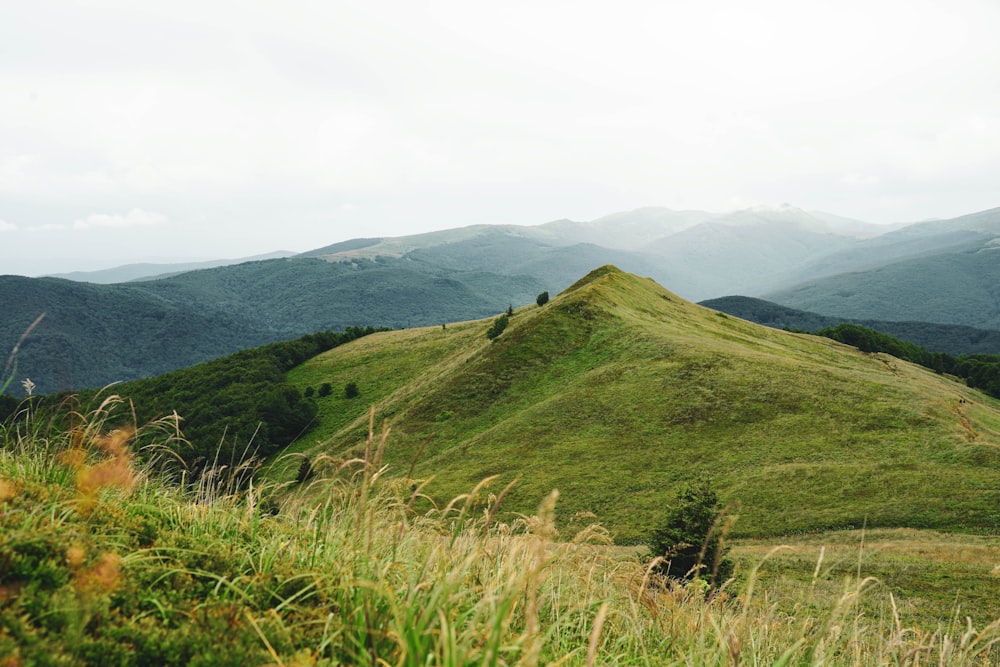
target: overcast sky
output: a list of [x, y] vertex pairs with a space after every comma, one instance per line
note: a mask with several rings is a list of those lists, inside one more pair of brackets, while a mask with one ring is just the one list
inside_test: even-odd
[[189, 0], [3, 1], [0, 10], [0, 273], [35, 274], [157, 260], [238, 257], [275, 250], [303, 251], [358, 236], [390, 236], [479, 223], [536, 224], [563, 217], [585, 220], [644, 205], [719, 211], [783, 202], [878, 223], [956, 216], [1000, 205], [1000, 3], [968, 0], [704, 1], [492, 1]]

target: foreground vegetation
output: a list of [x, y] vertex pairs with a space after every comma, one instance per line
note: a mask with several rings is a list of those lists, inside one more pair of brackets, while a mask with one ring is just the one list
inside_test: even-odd
[[[414, 510], [426, 488], [412, 481], [387, 477], [382, 454], [393, 445], [390, 433], [369, 437], [362, 456], [292, 495], [250, 484], [240, 493], [203, 475], [196, 486], [185, 485], [183, 472], [154, 454], [176, 431], [168, 421], [133, 429], [107, 430], [115, 411], [131, 409], [110, 396], [89, 414], [77, 409], [72, 429], [59, 432], [26, 409], [4, 426], [0, 434], [0, 655], [4, 665], [430, 665], [696, 665], [979, 664], [996, 661], [997, 626], [973, 627], [960, 619], [915, 628], [892, 596], [872, 580], [815, 565], [810, 586], [798, 590], [764, 587], [770, 563], [750, 546], [737, 564], [738, 578], [708, 599], [701, 584], [674, 585], [652, 574], [655, 563], [606, 545], [607, 533], [593, 525], [574, 535], [558, 535], [554, 519], [557, 493], [550, 494], [534, 516], [513, 515], [503, 510], [507, 492], [486, 480], [445, 506]], [[135, 462], [138, 447], [152, 455], [142, 467]]]

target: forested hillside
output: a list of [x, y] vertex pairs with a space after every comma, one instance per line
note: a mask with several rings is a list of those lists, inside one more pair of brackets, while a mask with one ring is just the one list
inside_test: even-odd
[[97, 285], [60, 280], [0, 276], [0, 301], [6, 309], [0, 325], [0, 349], [10, 351], [29, 325], [43, 312], [45, 318], [23, 343], [17, 358], [17, 379], [31, 378], [40, 393], [98, 386], [160, 374], [244, 349], [328, 329], [341, 330], [353, 326], [411, 327], [481, 317], [504, 310], [510, 304], [528, 303], [547, 286], [528, 276], [506, 276], [478, 271], [441, 270], [420, 262], [390, 258], [346, 263], [309, 259], [283, 259], [255, 262], [188, 273], [161, 280], [114, 285]]
[[[283, 450], [311, 427], [317, 412], [316, 399], [324, 399], [332, 389], [320, 386], [301, 389], [287, 382], [287, 372], [323, 352], [378, 331], [371, 327], [350, 327], [343, 332], [326, 331], [242, 351], [187, 368], [103, 389], [33, 397], [28, 404], [9, 395], [0, 395], [0, 424], [26, 406], [37, 415], [54, 415], [66, 412], [66, 402], [79, 406], [75, 412], [91, 411], [112, 395], [130, 403], [133, 409], [118, 416], [124, 422], [152, 423], [177, 414], [183, 436], [169, 443], [170, 459], [177, 459], [192, 476], [208, 466], [223, 465], [231, 468], [251, 458], [261, 461]], [[145, 457], [154, 456], [158, 452], [144, 452]], [[7, 381], [0, 378], [0, 388]]]

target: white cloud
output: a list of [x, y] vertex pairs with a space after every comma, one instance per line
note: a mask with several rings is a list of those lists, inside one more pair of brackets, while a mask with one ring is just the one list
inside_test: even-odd
[[[477, 222], [532, 223], [563, 217], [585, 219], [646, 205], [726, 211], [738, 202], [783, 201], [869, 220], [896, 221], [956, 215], [1000, 205], [994, 178], [1000, 165], [1000, 92], [994, 74], [1000, 67], [1000, 5], [990, 0], [957, 0], [953, 3], [847, 0], [834, 4], [763, 0], [751, 6], [732, 0], [691, 3], [621, 0], [617, 3], [515, 0], [495, 5], [462, 1], [346, 3], [303, 0], [280, 7], [266, 0], [206, 3], [201, 0], [44, 0], [5, 14], [5, 49], [19, 55], [0, 74], [0, 200], [23, 232], [73, 228], [92, 232], [66, 236], [78, 251], [87, 236], [90, 253], [139, 256], [176, 241], [181, 253], [196, 233], [207, 256], [248, 255], [284, 247], [305, 250], [354, 236], [400, 235]], [[0, 259], [49, 254], [57, 234], [5, 234]], [[95, 231], [137, 227], [143, 234], [99, 234]]]
[[15, 231], [18, 229], [17, 226], [2, 219], [0, 219], [0, 232], [4, 232]]
[[139, 227], [162, 224], [166, 222], [167, 218], [161, 214], [144, 211], [138, 208], [134, 208], [126, 214], [92, 214], [83, 219], [74, 220], [73, 228], [79, 230], [86, 230], [96, 228], [120, 228]]
[[873, 186], [878, 184], [880, 180], [877, 176], [870, 174], [865, 174], [852, 172], [844, 174], [841, 178], [841, 182], [849, 186], [863, 187], [868, 186]]
[[44, 223], [46, 224], [33, 225], [26, 228], [26, 231], [31, 232], [49, 232], [60, 231], [69, 229], [69, 226], [64, 224], [50, 223]]

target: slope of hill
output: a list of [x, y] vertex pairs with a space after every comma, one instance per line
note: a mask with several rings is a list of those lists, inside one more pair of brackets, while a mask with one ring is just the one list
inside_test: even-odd
[[980, 329], [966, 326], [918, 322], [871, 320], [863, 320], [830, 316], [794, 309], [761, 299], [739, 296], [730, 296], [699, 302], [703, 306], [770, 327], [812, 332], [844, 322], [858, 324], [915, 344], [934, 352], [943, 352], [953, 355], [980, 354], [1000, 354], [1000, 331]]
[[309, 454], [348, 458], [361, 452], [369, 404], [392, 425], [386, 456], [394, 473], [435, 478], [430, 488], [437, 498], [451, 498], [488, 476], [521, 480], [508, 497], [509, 509], [529, 510], [554, 487], [563, 492], [562, 515], [571, 524], [576, 513], [593, 513], [623, 541], [646, 535], [680, 483], [702, 474], [711, 475], [727, 500], [738, 504], [740, 534], [768, 534], [860, 525], [993, 529], [1000, 492], [1000, 403], [956, 382], [883, 355], [866, 355], [833, 341], [766, 328], [688, 303], [649, 281], [606, 266], [590, 274], [543, 307], [518, 309], [505, 332], [492, 343], [485, 336], [489, 321], [377, 334], [319, 356], [290, 373], [289, 381], [302, 388], [328, 382], [337, 388], [353, 381], [362, 395], [349, 400], [341, 390], [320, 403], [320, 422], [298, 447]]
[[170, 442], [169, 423], [143, 425], [138, 432], [105, 429], [120, 415], [129, 420], [127, 403], [110, 400], [97, 410], [77, 415], [69, 432], [36, 415], [0, 425], [0, 550], [2, 584], [0, 650], [5, 665], [63, 665], [107, 667], [242, 667], [246, 665], [621, 665], [945, 665], [957, 667], [998, 664], [998, 604], [990, 572], [1000, 552], [997, 538], [904, 530], [878, 530], [798, 536], [793, 550], [758, 541], [734, 548], [737, 580], [726, 585], [726, 594], [707, 597], [695, 585], [673, 586], [649, 574], [645, 554], [606, 547], [598, 530], [587, 530], [574, 541], [553, 531], [550, 507], [523, 521], [505, 511], [506, 499], [479, 494], [485, 509], [462, 497], [446, 512], [427, 513], [398, 499], [409, 490], [380, 474], [377, 459], [351, 465], [354, 475], [309, 485], [308, 491], [275, 501], [279, 489], [265, 483], [242, 493], [206, 474], [198, 484], [185, 484], [133, 459], [133, 451]]
[[829, 254], [804, 266], [792, 276], [793, 281], [758, 296], [792, 307], [842, 317], [869, 319], [922, 321], [1000, 329], [1000, 302], [995, 297], [997, 261], [994, 251], [1000, 248], [1000, 207], [951, 219], [913, 224], [872, 239], [867, 239], [846, 250]]

